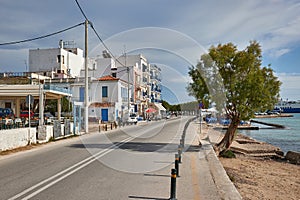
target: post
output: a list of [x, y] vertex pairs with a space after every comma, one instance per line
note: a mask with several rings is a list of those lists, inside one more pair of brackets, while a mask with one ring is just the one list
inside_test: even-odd
[[[128, 82], [128, 91], [127, 89], [128, 93], [127, 96], [128, 94], [128, 118], [130, 114], [130, 82], [129, 84], [130, 78], [129, 77], [130, 69], [131, 68], [127, 67], [127, 72], [128, 78], [127, 76]], [[125, 55], [125, 64], [126, 62], [126, 53]]]
[[30, 127], [31, 129], [31, 95], [29, 95], [28, 98], [29, 98], [28, 109], [28, 119], [29, 117], [28, 122], [29, 122], [28, 127], [28, 144], [32, 143], [31, 142], [30, 140], [31, 132]]
[[202, 123], [202, 108], [200, 106], [200, 121], [199, 119], [200, 123], [200, 134], [201, 136]]
[[43, 84], [40, 83], [40, 79], [39, 82], [39, 124], [40, 126], [44, 125], [44, 102], [43, 104], [44, 100], [43, 89]]
[[170, 200], [176, 200], [176, 169], [172, 169], [171, 172], [171, 183], [170, 196]]
[[179, 145], [178, 150], [178, 157], [179, 163], [181, 163], [181, 159], [182, 151], [181, 145]]
[[176, 176], [179, 177], [179, 155], [177, 154], [175, 154], [175, 166], [176, 172]]
[[88, 95], [88, 22], [89, 24], [88, 20], [85, 20], [85, 51], [84, 55], [85, 59], [85, 87], [84, 104], [85, 112], [84, 119], [84, 123], [85, 133], [88, 133], [88, 104], [89, 106], [88, 100], [89, 102]]

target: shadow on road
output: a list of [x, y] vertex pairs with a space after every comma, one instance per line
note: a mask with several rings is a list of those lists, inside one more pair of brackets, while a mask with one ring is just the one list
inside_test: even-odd
[[134, 196], [128, 196], [128, 198], [133, 199], [140, 199], [155, 200], [169, 200], [169, 198], [162, 198], [148, 197]]
[[[120, 145], [120, 143], [115, 142], [111, 144], [73, 144], [68, 147], [75, 148], [92, 148], [105, 149], [112, 148], [132, 151], [141, 152], [151, 152], [172, 153], [177, 153], [178, 151], [178, 144], [170, 143], [156, 143], [132, 142], [128, 142]], [[197, 152], [200, 150], [201, 146], [197, 145], [191, 145], [184, 148], [184, 152]]]

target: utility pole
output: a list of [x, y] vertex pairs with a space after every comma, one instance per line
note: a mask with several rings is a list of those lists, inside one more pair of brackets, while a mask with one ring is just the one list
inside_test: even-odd
[[85, 20], [85, 51], [84, 55], [85, 61], [85, 84], [84, 107], [84, 114], [85, 112], [84, 119], [84, 123], [85, 133], [88, 133], [88, 108], [89, 104], [88, 91], [88, 27], [89, 21], [87, 20]]
[[[129, 80], [130, 82], [129, 77], [130, 69], [128, 65], [127, 67], [127, 74], [128, 78], [127, 76], [128, 82], [128, 115], [130, 111], [130, 84]], [[125, 56], [125, 61], [126, 59], [126, 54]]]
[[130, 93], [130, 82], [129, 84], [130, 75], [129, 77], [130, 69], [128, 65], [127, 67], [127, 61], [126, 63], [127, 58], [126, 51], [126, 46], [124, 46], [124, 54], [125, 66], [127, 69], [127, 76], [128, 86], [127, 90], [128, 100], [128, 106], [127, 104], [128, 108], [128, 116], [129, 118], [130, 110], [130, 95], [129, 97]]

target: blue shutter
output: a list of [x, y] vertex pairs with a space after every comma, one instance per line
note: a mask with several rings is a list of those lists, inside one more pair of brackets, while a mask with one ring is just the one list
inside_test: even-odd
[[84, 102], [84, 98], [85, 94], [84, 96], [85, 92], [85, 88], [84, 87], [80, 87], [79, 90], [79, 100], [80, 102]]

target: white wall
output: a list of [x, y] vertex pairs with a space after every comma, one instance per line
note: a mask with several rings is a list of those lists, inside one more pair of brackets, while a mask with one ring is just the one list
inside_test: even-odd
[[31, 128], [29, 132], [29, 128], [18, 128], [20, 129], [16, 129], [2, 130], [0, 132], [0, 150], [3, 151], [16, 148], [25, 146], [29, 144], [30, 143], [36, 143], [36, 128]]
[[[70, 69], [70, 73], [72, 77], [79, 76], [80, 74], [80, 70], [83, 68], [84, 64], [83, 52], [81, 49], [77, 48], [70, 49], [52, 48], [54, 49], [33, 49], [29, 50], [29, 72], [50, 71], [55, 71], [56, 69], [65, 70], [65, 73], [67, 73], [67, 69]], [[58, 55], [62, 55], [64, 57], [64, 61], [62, 65], [58, 61], [57, 57]], [[69, 52], [72, 51], [74, 52]]]
[[[89, 67], [88, 76], [90, 77], [99, 78], [103, 76], [110, 75], [111, 75], [111, 67], [115, 68], [115, 61], [111, 58], [93, 58], [88, 62], [90, 63]], [[80, 73], [80, 77], [84, 77], [85, 76], [85, 72], [83, 68]], [[95, 62], [95, 67], [93, 67], [93, 65]]]
[[[98, 82], [93, 82], [90, 86], [90, 92], [91, 102], [114, 102], [118, 101], [118, 81], [96, 81]], [[108, 97], [106, 98], [102, 98], [102, 86], [107, 86], [108, 88]]]
[[29, 50], [29, 72], [46, 71], [50, 71], [60, 67], [60, 63], [57, 62], [57, 55], [60, 55], [60, 49], [58, 48], [54, 48], [56, 49], [33, 49]]

